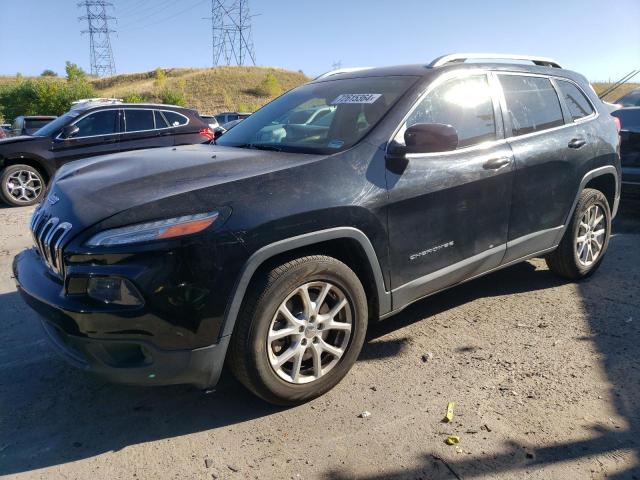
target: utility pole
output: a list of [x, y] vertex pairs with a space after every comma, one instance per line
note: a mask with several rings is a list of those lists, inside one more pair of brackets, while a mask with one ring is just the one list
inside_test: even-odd
[[205, 19], [211, 20], [212, 52], [212, 65], [216, 66], [221, 64], [232, 65], [230, 64], [244, 65], [248, 58], [255, 66], [255, 52], [251, 32], [251, 21], [252, 17], [249, 13], [248, 0], [211, 0], [211, 16]]
[[98, 76], [107, 76], [114, 75], [116, 71], [110, 38], [110, 33], [114, 32], [109, 26], [109, 21], [114, 20], [115, 22], [115, 17], [107, 15], [107, 7], [113, 7], [113, 4], [104, 0], [85, 0], [78, 3], [78, 7], [85, 9], [86, 15], [79, 17], [80, 21], [87, 21], [88, 28], [82, 31], [83, 34], [89, 33], [90, 49], [91, 74]]

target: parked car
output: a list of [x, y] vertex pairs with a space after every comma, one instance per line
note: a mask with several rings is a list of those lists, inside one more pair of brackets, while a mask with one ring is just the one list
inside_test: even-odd
[[14, 137], [0, 141], [0, 198], [12, 206], [32, 205], [40, 201], [47, 184], [58, 168], [67, 162], [96, 155], [148, 148], [199, 143], [213, 139], [213, 133], [194, 110], [176, 106], [145, 104], [115, 104], [111, 102], [92, 102], [75, 104], [70, 111], [28, 136]]
[[243, 121], [243, 119], [237, 119], [226, 123], [223, 125], [222, 126], [225, 132], [229, 130], [237, 125]]
[[[620, 181], [619, 135], [614, 121], [582, 75], [561, 68], [552, 59], [506, 56], [488, 63], [465, 62], [489, 54], [444, 56], [426, 65], [379, 68], [328, 76], [295, 88], [251, 115], [212, 144], [103, 156], [69, 164], [60, 170], [30, 224], [36, 247], [18, 254], [13, 269], [22, 296], [38, 312], [53, 344], [73, 363], [114, 381], [149, 385], [187, 383], [204, 388], [215, 386], [225, 362], [247, 388], [269, 402], [291, 406], [319, 396], [336, 385], [353, 366], [363, 344], [368, 323], [391, 316], [412, 303], [444, 289], [532, 257], [544, 256], [551, 271], [575, 281], [591, 275], [603, 261], [619, 201]], [[304, 124], [285, 124], [286, 136], [256, 141], [278, 118], [313, 104], [317, 108], [336, 107], [326, 128]], [[500, 63], [501, 58], [531, 60], [535, 65]]]
[[615, 103], [623, 107], [640, 107], [640, 89], [634, 89], [624, 95], [618, 99]]
[[6, 128], [5, 125], [0, 125], [0, 139], [6, 138], [9, 136], [10, 128], [10, 126], [8, 126], [9, 128]]
[[31, 135], [35, 133], [38, 130], [57, 118], [56, 116], [17, 116], [12, 125], [12, 136]]
[[640, 107], [629, 107], [617, 110], [611, 114], [620, 119], [621, 127], [620, 135], [621, 137], [621, 145], [620, 149], [622, 169], [622, 194], [636, 195], [640, 194]]
[[230, 112], [224, 112], [214, 116], [220, 125], [224, 126], [226, 123], [237, 120], [242, 120], [250, 116], [252, 113]]
[[205, 115], [200, 115], [200, 117], [204, 122], [208, 124], [211, 129], [214, 130], [220, 126], [215, 116]]

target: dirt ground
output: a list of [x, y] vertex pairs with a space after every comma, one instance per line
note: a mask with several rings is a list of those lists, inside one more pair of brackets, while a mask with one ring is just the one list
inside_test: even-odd
[[[522, 478], [543, 479], [640, 479], [640, 205], [624, 202], [606, 258], [597, 274], [579, 284], [568, 283], [553, 276], [539, 259], [485, 277], [420, 302], [400, 314], [370, 328], [368, 340], [354, 369], [336, 389], [309, 404], [290, 409], [274, 408], [251, 396], [227, 373], [215, 392], [207, 394], [187, 386], [143, 388], [112, 385], [69, 367], [50, 350], [34, 314], [17, 295], [10, 270], [13, 255], [30, 245], [27, 224], [31, 209], [0, 209], [0, 477], [53, 479], [241, 478], [418, 479]], [[441, 423], [448, 402], [456, 402], [453, 423]], [[457, 447], [444, 444], [448, 434], [461, 437]], [[369, 418], [358, 418], [363, 411], [372, 413]]]

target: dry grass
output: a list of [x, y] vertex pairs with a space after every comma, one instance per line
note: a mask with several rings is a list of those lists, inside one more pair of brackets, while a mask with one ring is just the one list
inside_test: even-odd
[[[270, 96], [262, 96], [256, 93], [260, 84], [269, 73], [273, 74], [277, 79], [284, 92], [309, 80], [303, 73], [276, 68], [260, 67], [238, 67], [228, 66], [205, 69], [184, 68], [180, 69], [166, 69], [166, 87], [182, 92], [189, 107], [195, 108], [202, 114], [212, 114], [222, 111], [254, 111], [271, 100]], [[155, 83], [155, 71], [139, 73], [124, 74], [103, 78], [91, 78], [90, 83], [95, 87], [97, 97], [113, 97], [120, 98], [129, 94], [141, 95], [147, 101], [159, 102], [158, 89]], [[0, 77], [0, 87], [16, 82], [16, 77]], [[58, 78], [51, 81], [64, 81], [64, 78]]]

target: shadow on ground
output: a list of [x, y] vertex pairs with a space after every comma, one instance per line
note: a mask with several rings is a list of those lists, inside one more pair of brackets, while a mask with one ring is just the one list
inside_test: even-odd
[[[246, 422], [281, 411], [253, 397], [226, 373], [216, 393], [206, 394], [189, 387], [137, 388], [109, 384], [67, 366], [55, 357], [44, 340], [35, 316], [25, 317], [26, 309], [16, 293], [0, 295], [0, 310], [3, 314], [4, 332], [0, 337], [4, 345], [0, 355], [0, 407], [3, 414], [0, 419], [0, 475], [13, 474], [84, 459], [131, 445], [189, 434]], [[638, 455], [640, 424], [637, 407], [640, 396], [640, 330], [633, 325], [625, 327], [611, 325], [611, 316], [603, 314], [613, 301], [618, 303], [621, 315], [628, 311], [637, 315], [640, 307], [637, 293], [630, 301], [627, 292], [610, 292], [616, 276], [629, 274], [629, 268], [617, 270], [605, 261], [601, 272], [580, 286], [586, 298], [584, 302], [594, 334], [592, 340], [602, 355], [604, 368], [614, 389], [615, 407], [628, 422], [624, 430], [597, 430], [591, 440], [540, 448], [526, 465], [533, 467], [614, 451], [624, 446]], [[564, 282], [545, 270], [537, 270], [530, 264], [524, 263], [472, 282], [413, 305], [397, 316], [371, 327], [361, 360], [384, 358], [399, 354], [403, 347], [402, 339], [391, 342], [371, 341], [388, 333], [479, 297], [497, 296], [558, 286]], [[522, 451], [522, 445], [512, 444], [503, 454], [489, 458], [470, 458], [447, 464], [425, 451], [423, 466], [416, 470], [405, 470], [383, 477], [365, 477], [370, 479], [399, 477], [414, 478], [453, 478], [452, 470], [467, 478], [493, 473], [504, 473], [523, 466], [520, 460], [515, 465], [513, 451]], [[617, 220], [626, 232], [640, 233], [640, 215], [631, 210], [638, 219]], [[348, 478], [339, 471], [326, 472], [327, 478]], [[614, 478], [635, 478], [636, 470], [630, 470]]]

